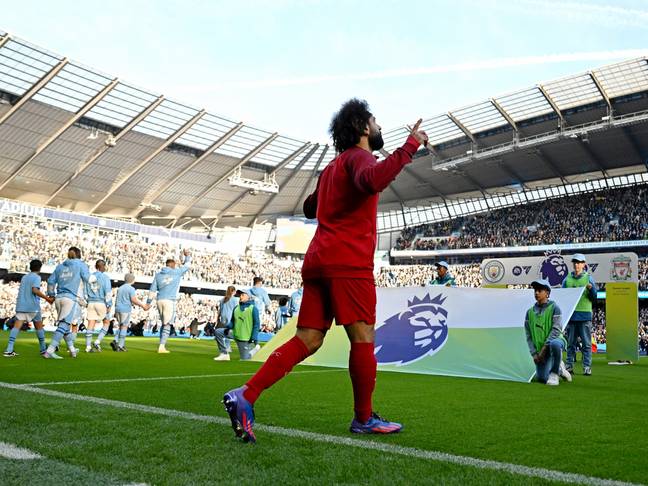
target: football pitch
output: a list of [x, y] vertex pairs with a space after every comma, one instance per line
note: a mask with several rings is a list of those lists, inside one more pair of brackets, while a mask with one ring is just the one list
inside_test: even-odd
[[[224, 392], [244, 383], [261, 364], [239, 361], [235, 352], [231, 362], [213, 362], [217, 350], [213, 340], [170, 339], [170, 355], [157, 355], [157, 339], [128, 337], [126, 354], [111, 351], [107, 335], [102, 353], [80, 353], [78, 359], [69, 358], [63, 344], [60, 361], [41, 359], [34, 334], [21, 334], [16, 343], [17, 358], [0, 358], [0, 484], [149, 484], [525, 484], [604, 484], [645, 483], [648, 440], [645, 412], [648, 398], [648, 360], [642, 358], [634, 366], [608, 366], [601, 355], [595, 357], [592, 377], [583, 377], [579, 361], [573, 383], [553, 386], [383, 372], [379, 372], [373, 408], [386, 418], [404, 423], [404, 432], [389, 436], [359, 436], [348, 433], [352, 409], [352, 392], [347, 370], [302, 366], [263, 394], [255, 406], [258, 444], [244, 444], [235, 439], [220, 401]], [[0, 349], [5, 348], [9, 332], [1, 332]], [[77, 348], [85, 344], [80, 335]]]

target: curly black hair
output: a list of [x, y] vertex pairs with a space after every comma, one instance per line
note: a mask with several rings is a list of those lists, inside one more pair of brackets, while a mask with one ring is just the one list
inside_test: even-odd
[[373, 116], [369, 109], [368, 103], [364, 100], [360, 100], [356, 98], [353, 98], [343, 104], [339, 111], [333, 117], [329, 129], [335, 147], [338, 153], [340, 153], [358, 144], [362, 135], [363, 135], [371, 117]]

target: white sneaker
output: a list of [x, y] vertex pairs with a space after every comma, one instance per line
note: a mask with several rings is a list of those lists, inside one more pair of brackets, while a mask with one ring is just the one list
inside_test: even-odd
[[92, 347], [90, 346], [86, 346], [85, 351], [87, 353], [93, 352], [92, 351]]
[[261, 348], [261, 347], [258, 343], [250, 352], [250, 357], [253, 357]]
[[570, 382], [572, 381], [572, 377], [570, 373], [567, 370], [564, 364], [565, 363], [561, 361], [560, 365], [559, 372], [560, 377], [564, 379], [565, 381]]
[[69, 353], [72, 358], [76, 358], [78, 353], [78, 349], [76, 348], [71, 348], [70, 350], [69, 348]]
[[546, 384], [550, 386], [558, 386], [559, 384], [559, 377], [558, 375], [554, 373], [550, 373], [548, 378]]
[[160, 354], [167, 354], [171, 352], [164, 347], [166, 346], [159, 346], [158, 351], [156, 351]]
[[216, 361], [229, 361], [230, 359], [230, 355], [228, 354], [220, 354], [220, 355], [213, 358], [215, 362]]

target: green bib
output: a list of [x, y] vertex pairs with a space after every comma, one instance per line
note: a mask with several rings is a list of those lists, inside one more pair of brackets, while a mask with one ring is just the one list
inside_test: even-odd
[[[566, 287], [571, 288], [586, 287], [589, 283], [589, 275], [587, 272], [583, 272], [577, 279], [570, 272], [566, 280]], [[592, 303], [588, 297], [588, 291], [585, 291], [581, 296], [580, 300], [579, 300], [575, 309], [576, 312], [592, 312]]]
[[[535, 312], [533, 307], [528, 310], [527, 316], [531, 338], [536, 348], [536, 352], [539, 352], [544, 345], [551, 332], [553, 325], [554, 309], [555, 305], [553, 301], [550, 301], [548, 306], [538, 315]], [[562, 334], [558, 337], [563, 340], [566, 347], [566, 342]]]
[[234, 319], [233, 336], [236, 341], [244, 341], [246, 342], [250, 340], [252, 336], [253, 322], [253, 314], [254, 306], [252, 305], [248, 306], [245, 310], [241, 310], [240, 305], [235, 308], [233, 315]]

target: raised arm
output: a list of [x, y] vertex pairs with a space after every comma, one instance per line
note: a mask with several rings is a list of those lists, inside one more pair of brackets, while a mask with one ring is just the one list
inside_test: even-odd
[[412, 135], [410, 135], [403, 146], [399, 148], [381, 162], [377, 163], [371, 154], [367, 153], [358, 152], [359, 157], [349, 158], [348, 169], [352, 175], [354, 184], [359, 190], [371, 194], [379, 193], [385, 189], [396, 177], [401, 171], [406, 164], [410, 163], [420, 144], [418, 140]]
[[183, 275], [190, 269], [191, 258], [191, 254], [189, 250], [185, 249], [183, 252], [184, 256], [183, 264], [180, 268], [180, 274]]

